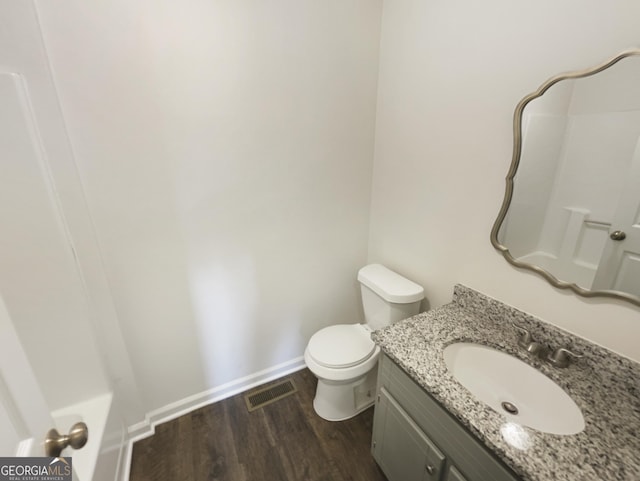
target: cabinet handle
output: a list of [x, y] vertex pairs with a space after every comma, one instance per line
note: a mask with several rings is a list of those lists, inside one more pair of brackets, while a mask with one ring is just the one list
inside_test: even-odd
[[425, 468], [427, 472], [429, 475], [433, 475], [435, 471], [435, 469], [433, 465], [428, 464]]

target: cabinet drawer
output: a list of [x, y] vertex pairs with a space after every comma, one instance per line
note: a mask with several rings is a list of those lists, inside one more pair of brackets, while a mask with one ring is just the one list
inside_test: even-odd
[[430, 395], [389, 358], [384, 354], [380, 360], [378, 384], [378, 394], [384, 389], [392, 396], [413, 421], [446, 455], [449, 462], [457, 467], [458, 473], [451, 476], [457, 476], [468, 481], [517, 481], [519, 477], [497, 459], [494, 454], [470, 433]]

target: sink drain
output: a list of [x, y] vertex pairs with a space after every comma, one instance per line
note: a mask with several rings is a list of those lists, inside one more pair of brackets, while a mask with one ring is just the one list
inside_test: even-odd
[[518, 414], [519, 411], [517, 407], [513, 403], [506, 401], [505, 401], [501, 403], [502, 408], [507, 412], [514, 415]]

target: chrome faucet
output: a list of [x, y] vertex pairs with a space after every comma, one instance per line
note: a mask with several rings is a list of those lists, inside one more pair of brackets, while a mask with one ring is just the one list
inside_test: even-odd
[[542, 344], [536, 341], [534, 341], [529, 331], [529, 330], [514, 323], [512, 323], [512, 326], [517, 329], [520, 333], [518, 337], [518, 345], [525, 350], [531, 354], [536, 356], [543, 357], [547, 350], [547, 348]]
[[518, 338], [518, 345], [531, 354], [549, 362], [553, 366], [557, 368], [566, 368], [574, 359], [578, 359], [585, 356], [573, 352], [566, 348], [561, 347], [552, 352], [549, 352], [549, 348], [533, 339], [528, 329], [527, 329], [512, 322], [512, 326], [519, 331]]
[[565, 348], [558, 348], [552, 353], [547, 356], [547, 361], [549, 361], [554, 367], [561, 368], [567, 367], [571, 362], [572, 359], [578, 359], [584, 357], [583, 355], [577, 354]]

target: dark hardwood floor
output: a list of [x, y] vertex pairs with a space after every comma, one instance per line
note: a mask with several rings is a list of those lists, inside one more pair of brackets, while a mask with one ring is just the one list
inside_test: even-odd
[[153, 436], [135, 443], [133, 449], [130, 481], [174, 481], [179, 480], [210, 481], [387, 481], [370, 454], [370, 447], [373, 409], [369, 409], [352, 419], [340, 422], [327, 422], [313, 412], [312, 402], [315, 392], [316, 378], [306, 369], [286, 377], [294, 379], [298, 392], [255, 411], [249, 413], [242, 394], [205, 407], [172, 421], [157, 426]]

